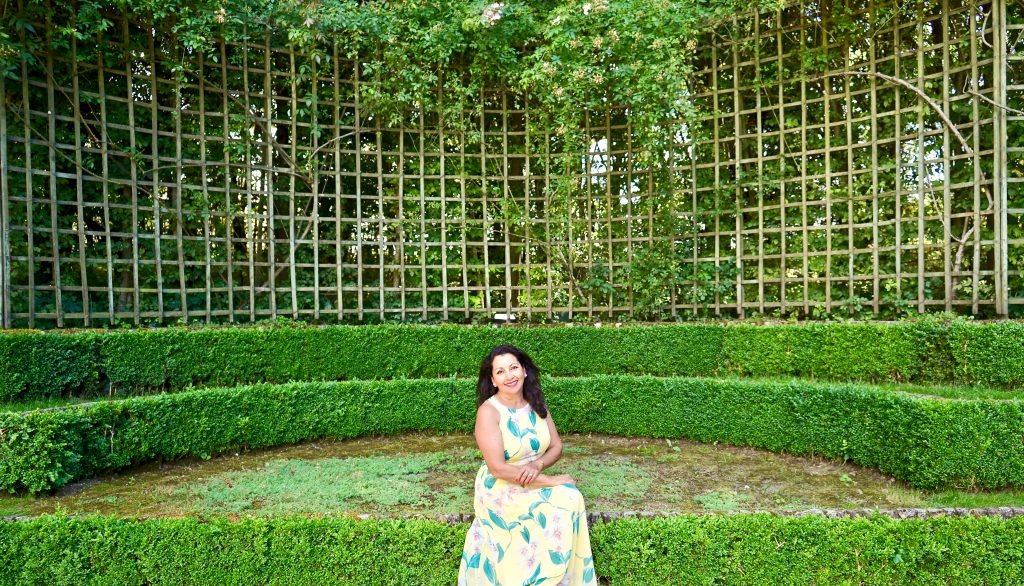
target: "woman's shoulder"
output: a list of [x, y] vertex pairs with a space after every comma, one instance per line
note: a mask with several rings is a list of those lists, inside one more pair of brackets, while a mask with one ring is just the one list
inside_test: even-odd
[[498, 421], [500, 418], [500, 411], [497, 405], [494, 404], [494, 398], [492, 397], [483, 402], [477, 409], [477, 416], [486, 418], [488, 420]]

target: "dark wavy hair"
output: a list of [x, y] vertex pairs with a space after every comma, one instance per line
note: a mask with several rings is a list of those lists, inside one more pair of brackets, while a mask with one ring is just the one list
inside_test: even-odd
[[492, 349], [482, 362], [480, 368], [477, 389], [477, 405], [480, 406], [491, 397], [497, 393], [497, 389], [492, 385], [491, 381], [493, 362], [497, 356], [508, 354], [514, 355], [519, 363], [526, 370], [526, 377], [523, 383], [523, 395], [534, 411], [542, 418], [547, 418], [548, 411], [539, 380], [539, 370], [531, 359], [523, 350], [511, 345], [501, 345]]

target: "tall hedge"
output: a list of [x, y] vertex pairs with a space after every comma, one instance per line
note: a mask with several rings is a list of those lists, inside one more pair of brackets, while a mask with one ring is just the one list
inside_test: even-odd
[[[678, 437], [760, 447], [775, 451], [850, 460], [926, 488], [948, 485], [979, 487], [1024, 486], [1024, 401], [958, 400], [918, 397], [864, 385], [828, 383], [615, 376], [547, 379], [543, 385], [556, 422], [562, 431], [595, 432], [647, 437]], [[95, 403], [67, 409], [0, 413], [0, 489], [42, 492], [81, 478], [151, 460], [210, 455], [240, 448], [282, 445], [322, 437], [346, 438], [411, 430], [470, 431], [475, 411], [473, 380], [422, 379], [416, 380], [297, 383], [200, 390]]]
[[223, 386], [261, 382], [475, 376], [480, 360], [494, 344], [511, 343], [527, 349], [546, 372], [554, 376], [584, 376], [598, 374], [627, 374], [669, 376], [712, 376], [728, 374], [764, 377], [790, 376], [837, 381], [981, 384], [1013, 389], [1024, 387], [1024, 325], [1014, 322], [986, 324], [923, 321], [888, 324], [855, 324], [751, 325], [697, 324], [615, 327], [576, 326], [572, 327], [394, 326], [268, 327], [133, 330], [102, 333], [28, 333], [0, 334], [0, 401], [62, 395], [92, 396], [99, 393], [128, 394], [178, 390], [190, 386]]
[[[45, 515], [32, 521], [0, 522], [0, 585], [161, 584], [286, 584], [293, 586], [330, 584], [387, 585], [395, 584], [454, 585], [467, 524], [448, 525], [426, 520], [356, 520], [334, 517], [225, 520], [171, 519], [132, 520], [97, 516], [78, 519]], [[899, 520], [881, 516], [852, 519], [831, 519], [815, 516], [789, 517], [755, 514], [723, 516], [684, 516], [649, 519], [627, 519], [592, 525], [590, 532], [597, 574], [613, 586], [667, 584], [937, 584], [982, 585], [1024, 583], [1024, 517], [1008, 519], [963, 517]]]

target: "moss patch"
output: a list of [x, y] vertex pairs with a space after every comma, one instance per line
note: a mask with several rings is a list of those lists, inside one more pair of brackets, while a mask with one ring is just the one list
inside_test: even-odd
[[[100, 513], [132, 517], [155, 517], [221, 514], [232, 516], [270, 516], [282, 514], [409, 514], [472, 513], [473, 479], [482, 461], [472, 436], [415, 434], [379, 438], [312, 442], [288, 447], [235, 454], [206, 461], [196, 460], [149, 464], [119, 475], [73, 484], [49, 497], [0, 497], [0, 515], [36, 515], [62, 507], [73, 514]], [[550, 472], [574, 475], [591, 511], [651, 510], [700, 513], [745, 510], [789, 511], [810, 508], [871, 508], [1023, 505], [1024, 493], [1017, 491], [982, 492], [946, 491], [930, 494], [868, 469], [821, 459], [796, 457], [756, 449], [673, 440], [566, 434], [563, 457]]]

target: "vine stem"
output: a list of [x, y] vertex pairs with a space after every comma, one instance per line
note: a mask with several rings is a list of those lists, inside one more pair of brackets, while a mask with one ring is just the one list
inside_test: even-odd
[[1000, 104], [985, 96], [973, 90], [966, 90], [966, 93], [973, 95], [979, 98], [997, 108], [999, 108], [1008, 112], [1017, 114], [1024, 115], [1024, 111], [1016, 109]]
[[875, 77], [903, 87], [913, 92], [934, 110], [943, 122], [956, 137], [967, 154], [973, 155], [974, 152], [958, 129], [945, 113], [940, 105], [936, 102], [921, 89], [903, 79], [872, 71], [842, 71], [827, 73], [807, 80], [812, 81], [834, 76], [860, 76]]
[[[921, 89], [903, 79], [873, 71], [843, 71], [823, 74], [808, 80], [818, 80], [833, 76], [860, 76], [875, 77], [907, 89], [913, 92], [925, 103], [933, 109], [945, 125], [957, 139], [965, 152], [970, 155], [974, 155], [974, 151], [952, 121], [945, 113], [940, 105]], [[958, 244], [954, 259], [954, 267], [958, 270], [963, 260], [967, 240], [977, 226], [972, 224], [969, 228], [965, 225], [965, 230], [960, 238], [952, 237]], [[981, 189], [987, 198], [988, 205], [982, 213], [988, 213], [994, 209], [994, 201], [988, 188], [982, 184]], [[971, 90], [969, 93], [987, 101], [996, 107], [1006, 108]], [[959, 277], [954, 275], [952, 286], [954, 292], [959, 283]], [[987, 181], [983, 170], [979, 170], [982, 181]]]

